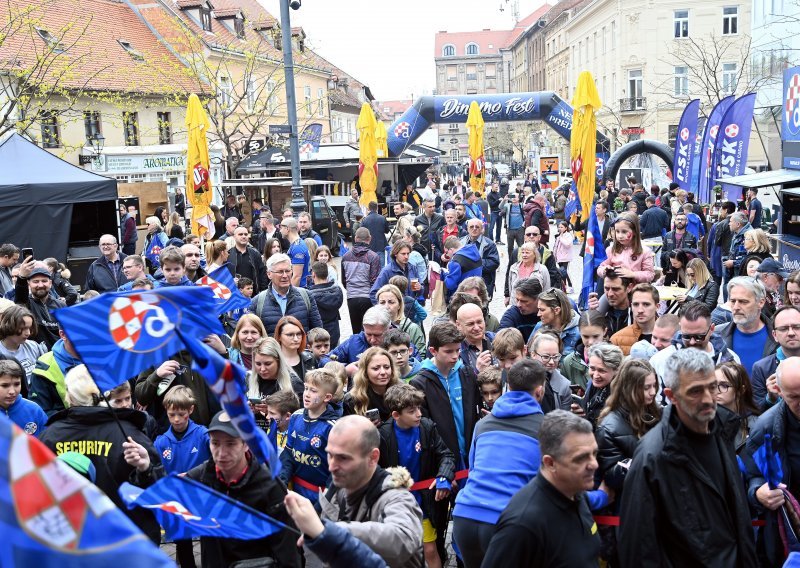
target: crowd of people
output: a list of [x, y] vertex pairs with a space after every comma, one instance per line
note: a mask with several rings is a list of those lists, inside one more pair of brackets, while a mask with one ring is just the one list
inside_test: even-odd
[[[276, 216], [260, 202], [227, 197], [215, 235], [201, 249], [199, 237], [176, 230], [182, 220], [162, 211], [146, 219], [145, 255], [136, 254], [128, 231], [133, 212], [120, 209], [121, 248], [115, 235], [103, 235], [80, 296], [59, 264], [23, 257], [15, 244], [0, 245], [0, 405], [8, 417], [97, 484], [153, 542], [161, 543], [160, 529], [149, 510], [124, 508], [117, 489], [126, 480], [145, 488], [171, 472], [183, 474], [302, 531], [303, 539], [286, 530], [256, 541], [201, 537], [202, 566], [229, 566], [238, 561], [270, 558], [279, 566], [444, 566], [453, 553], [466, 568], [504, 566], [780, 566], [793, 545], [785, 535], [798, 531], [800, 479], [800, 272], [790, 274], [771, 256], [755, 191], [742, 209], [727, 201], [714, 223], [677, 187], [615, 190], [613, 181], [597, 192], [594, 207], [607, 255], [595, 274], [596, 289], [581, 306], [568, 266], [584, 250], [577, 233], [586, 228], [551, 214], [551, 199], [529, 181], [512, 189], [489, 184], [486, 199], [458, 180], [446, 191], [424, 196], [416, 214], [403, 205], [395, 210], [392, 227], [374, 202], [362, 208], [355, 189], [345, 211], [352, 242], [339, 261], [311, 228], [310, 216], [287, 209]], [[205, 345], [246, 369], [243, 389], [258, 424], [280, 455], [280, 474], [257, 461], [184, 350], [101, 393], [52, 310], [110, 292], [189, 285], [225, 266], [250, 306], [222, 316], [227, 334], [206, 337]], [[782, 481], [776, 485], [763, 468], [766, 439], [782, 461]], [[180, 566], [196, 565], [192, 541], [175, 542]], [[346, 299], [352, 334], [343, 336], [339, 316]], [[662, 286], [683, 291], [663, 302]], [[497, 288], [503, 291], [503, 310], [491, 302]], [[642, 242], [657, 239], [658, 253]]]

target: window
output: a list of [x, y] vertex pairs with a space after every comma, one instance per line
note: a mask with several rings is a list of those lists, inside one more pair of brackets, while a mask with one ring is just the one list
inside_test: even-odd
[[139, 146], [139, 129], [138, 112], [123, 112], [123, 126], [125, 142], [125, 146]]
[[601, 31], [601, 49], [602, 53], [606, 53], [606, 28], [604, 25]]
[[668, 143], [674, 152], [676, 142], [676, 138], [678, 133], [678, 125], [668, 125]]
[[200, 17], [202, 29], [205, 31], [212, 31], [212, 21], [211, 10], [207, 4], [205, 4], [200, 7]]
[[466, 45], [465, 51], [466, 55], [478, 55], [479, 53], [479, 48], [477, 44], [473, 43], [470, 43]]
[[233, 88], [231, 78], [224, 76], [220, 76], [218, 86], [218, 94], [217, 96], [219, 104], [226, 110], [231, 108], [233, 103]]
[[87, 142], [93, 137], [101, 133], [100, 122], [100, 113], [97, 111], [84, 111], [84, 116], [85, 138]]
[[319, 87], [317, 92], [318, 98], [318, 107], [317, 112], [318, 116], [323, 117], [325, 116], [325, 103], [324, 105], [325, 100], [324, 89]]
[[485, 74], [487, 79], [494, 79], [496, 75], [496, 68], [495, 64], [491, 64], [487, 63], [485, 69]]
[[40, 28], [35, 28], [37, 33], [40, 37], [48, 46], [54, 53], [62, 53], [66, 50], [63, 45], [59, 39], [55, 37], [51, 34], [46, 29]]
[[267, 99], [267, 111], [270, 113], [275, 113], [277, 109], [278, 105], [278, 101], [276, 89], [276, 82], [273, 80], [268, 80], [267, 83], [268, 98]]
[[307, 116], [312, 114], [312, 105], [311, 86], [304, 86], [304, 96], [306, 112]]
[[236, 17], [234, 21], [234, 28], [237, 38], [241, 39], [245, 39], [245, 32], [244, 19], [241, 17]]
[[684, 38], [689, 36], [689, 14], [688, 10], [676, 10], [674, 13], [674, 38]]
[[60, 136], [57, 115], [54, 111], [43, 111], [40, 116], [41, 134], [43, 148], [56, 148], [60, 147]]
[[723, 63], [722, 68], [722, 92], [725, 94], [732, 94], [736, 91], [737, 83], [737, 63]]
[[250, 77], [246, 84], [246, 96], [247, 110], [250, 111], [254, 110], [256, 105], [257, 100], [256, 83], [256, 78]]
[[734, 6], [735, 7], [723, 7], [723, 35], [736, 35], [738, 32], [738, 7]]
[[615, 49], [616, 47], [616, 25], [615, 21], [611, 21], [611, 29], [610, 33], [611, 39], [611, 49]]
[[159, 140], [159, 144], [172, 144], [171, 116], [171, 112], [157, 112]]
[[144, 55], [133, 47], [129, 41], [118, 39], [118, 42], [125, 51], [134, 59], [138, 61], [144, 61]]
[[448, 57], [455, 56], [455, 47], [452, 45], [445, 45], [442, 50], [442, 54], [444, 57]]
[[451, 159], [451, 161], [455, 161], [456, 162], [460, 161], [460, 150], [458, 149], [451, 149], [450, 153]]
[[688, 67], [684, 66], [676, 66], [674, 69], [674, 94], [677, 96], [688, 95]]

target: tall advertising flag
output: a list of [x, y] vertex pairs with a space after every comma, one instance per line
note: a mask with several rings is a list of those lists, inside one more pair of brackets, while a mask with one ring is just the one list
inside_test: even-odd
[[192, 93], [189, 98], [185, 122], [187, 129], [187, 164], [186, 195], [192, 207], [192, 232], [202, 238], [206, 235], [211, 236], [214, 232], [214, 220], [213, 213], [210, 208], [213, 197], [210, 174], [210, 164], [207, 135], [210, 125], [209, 119], [197, 95]]
[[736, 98], [732, 95], [719, 101], [712, 111], [706, 123], [701, 146], [699, 177], [697, 200], [698, 203], [707, 203], [711, 202], [711, 179], [713, 170], [714, 147], [715, 147], [718, 130], [725, 113]]
[[[714, 171], [718, 170], [718, 178], [742, 175], [746, 166], [756, 93], [750, 93], [739, 98], [729, 107], [720, 124], [712, 164]], [[735, 202], [741, 197], [741, 187], [723, 184], [724, 193], [727, 199]]]
[[673, 164], [673, 178], [680, 188], [686, 191], [691, 191], [694, 153], [700, 103], [698, 98], [688, 103], [679, 122], [675, 145]]
[[570, 153], [572, 174], [576, 184], [581, 206], [581, 222], [587, 220], [594, 196], [596, 181], [596, 118], [595, 114], [602, 106], [593, 77], [589, 71], [582, 71], [579, 76], [572, 102], [573, 110], [572, 128], [570, 139]]

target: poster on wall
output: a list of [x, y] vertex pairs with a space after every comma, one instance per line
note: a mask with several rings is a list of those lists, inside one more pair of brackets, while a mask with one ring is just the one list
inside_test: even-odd
[[[618, 189], [630, 188], [632, 190], [635, 183], [642, 183], [644, 186], [643, 173], [641, 168], [620, 168], [616, 185]], [[632, 177], [637, 181], [630, 183], [626, 180]]]
[[539, 156], [540, 187], [543, 189], [556, 189], [560, 184], [559, 170], [560, 172], [560, 161], [558, 156]]

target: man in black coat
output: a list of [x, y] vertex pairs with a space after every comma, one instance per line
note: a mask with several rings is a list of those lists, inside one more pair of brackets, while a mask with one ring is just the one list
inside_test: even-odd
[[719, 387], [712, 360], [697, 353], [695, 349], [681, 349], [669, 357], [664, 370], [665, 393], [672, 403], [666, 407], [661, 421], [639, 443], [626, 478], [620, 516], [619, 555], [622, 566], [693, 566], [746, 567], [757, 566], [749, 509], [733, 445], [740, 428], [739, 416], [716, 404]]
[[329, 266], [324, 262], [314, 262], [311, 268], [313, 280], [313, 285], [309, 287], [309, 292], [315, 299], [322, 321], [322, 326], [330, 335], [330, 349], [338, 346], [340, 338], [340, 309], [344, 302], [344, 295], [341, 287], [337, 282], [328, 280]]
[[662, 237], [661, 262], [661, 267], [665, 272], [669, 267], [669, 253], [674, 250], [686, 249], [688, 248], [697, 249], [697, 239], [693, 234], [686, 230], [687, 222], [686, 214], [682, 211], [680, 211], [674, 215], [674, 230], [669, 232]]
[[664, 210], [656, 206], [656, 201], [654, 196], [647, 196], [645, 200], [646, 205], [646, 209], [640, 217], [640, 228], [642, 238], [649, 238], [662, 237], [665, 232], [669, 229], [669, 217]]
[[367, 215], [361, 222], [360, 226], [369, 230], [371, 237], [368, 247], [378, 255], [382, 266], [385, 266], [385, 251], [387, 244], [386, 235], [389, 231], [389, 226], [386, 218], [378, 213], [378, 203], [373, 201], [369, 203], [368, 207], [369, 211]]

